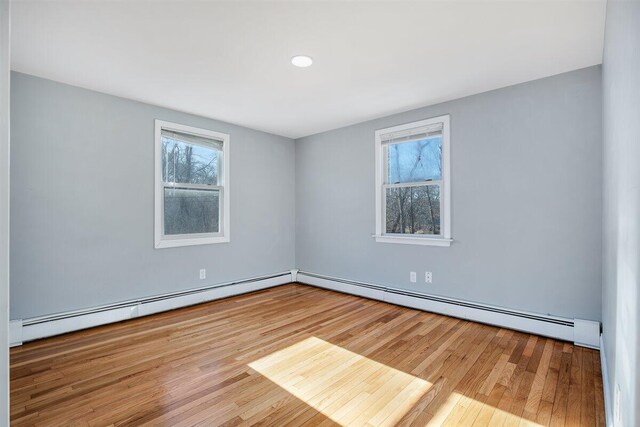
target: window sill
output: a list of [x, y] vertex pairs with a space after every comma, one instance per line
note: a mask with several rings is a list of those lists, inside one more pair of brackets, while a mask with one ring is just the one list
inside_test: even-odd
[[427, 237], [394, 236], [382, 235], [373, 235], [376, 241], [380, 243], [389, 243], [402, 244], [421, 245], [434, 246], [449, 247], [454, 239], [447, 238]]
[[157, 241], [155, 245], [155, 249], [178, 247], [198, 245], [212, 244], [221, 243], [226, 243], [230, 242], [229, 237], [218, 236], [220, 237], [205, 237], [201, 238], [181, 239], [168, 239]]

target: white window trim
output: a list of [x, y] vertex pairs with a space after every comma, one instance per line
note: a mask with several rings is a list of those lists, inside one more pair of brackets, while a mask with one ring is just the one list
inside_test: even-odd
[[[373, 236], [377, 242], [419, 245], [444, 246], [449, 246], [453, 240], [451, 236], [451, 191], [450, 168], [450, 115], [441, 116], [378, 130], [375, 133], [375, 190], [376, 230]], [[382, 145], [383, 136], [392, 133], [396, 133], [416, 128], [433, 125], [443, 123], [442, 138], [442, 172], [443, 178], [442, 185], [442, 208], [441, 217], [443, 221], [442, 228], [442, 237], [432, 236], [385, 234], [383, 222], [384, 206], [384, 172], [385, 174], [383, 143]]]
[[[230, 136], [226, 134], [160, 120], [155, 120], [155, 163], [154, 167], [155, 173], [155, 204], [154, 209], [155, 249], [220, 243], [230, 242], [230, 182], [229, 177], [230, 173]], [[222, 211], [220, 215], [220, 231], [216, 233], [188, 234], [187, 235], [165, 236], [163, 232], [163, 193], [162, 168], [161, 164], [162, 158], [161, 132], [163, 129], [181, 132], [222, 141], [223, 161], [223, 173], [221, 186], [207, 186], [207, 188], [218, 188], [222, 194]], [[197, 185], [186, 185], [176, 184], [176, 187], [196, 187]]]

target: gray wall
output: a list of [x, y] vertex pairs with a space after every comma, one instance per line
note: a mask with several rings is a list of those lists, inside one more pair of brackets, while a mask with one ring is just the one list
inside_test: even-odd
[[8, 408], [9, 400], [9, 361], [8, 354], [9, 284], [9, 137], [9, 127], [10, 57], [10, 1], [1, 0], [0, 5], [0, 425], [9, 425], [9, 412]]
[[612, 406], [615, 400], [616, 388], [620, 389], [620, 416], [624, 426], [640, 426], [640, 305], [640, 1], [609, 0], [607, 4], [603, 75], [604, 155], [604, 217], [603, 336]]
[[[294, 266], [294, 140], [66, 85], [18, 73], [12, 73], [11, 122], [12, 129], [11, 224], [11, 319], [24, 318], [99, 305], [289, 270]], [[231, 243], [154, 250], [154, 118], [229, 133], [231, 137]], [[207, 280], [199, 280], [199, 268], [207, 268]]]
[[[599, 320], [601, 315], [601, 68], [596, 66], [395, 115], [296, 140], [296, 266], [304, 271], [453, 297], [518, 309], [563, 316]], [[452, 231], [454, 242], [450, 248], [377, 243], [371, 237], [375, 230], [374, 197], [374, 130], [439, 115], [451, 113]], [[426, 271], [433, 271], [433, 284], [410, 284], [409, 271], [417, 271], [420, 279]]]

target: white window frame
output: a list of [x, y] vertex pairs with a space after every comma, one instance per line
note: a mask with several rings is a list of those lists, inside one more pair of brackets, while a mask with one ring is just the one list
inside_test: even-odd
[[[229, 183], [230, 167], [230, 135], [222, 133], [155, 119], [155, 215], [154, 219], [155, 229], [155, 249], [221, 243], [230, 242], [230, 188]], [[162, 171], [162, 145], [161, 136], [162, 130], [174, 131], [212, 139], [222, 142], [223, 157], [221, 182], [216, 186], [196, 184], [175, 184], [163, 182]], [[222, 204], [219, 215], [219, 233], [206, 233], [171, 235], [164, 235], [164, 189], [167, 185], [179, 188], [197, 188], [216, 189], [220, 191]]]
[[[450, 115], [436, 117], [396, 126], [375, 131], [375, 202], [376, 230], [373, 236], [376, 242], [420, 245], [443, 246], [450, 246], [452, 241], [451, 232], [451, 190], [450, 167]], [[387, 170], [386, 159], [383, 141], [385, 135], [392, 133], [409, 132], [413, 129], [434, 126], [442, 123], [442, 182], [429, 181], [429, 184], [439, 184], [441, 188], [441, 210], [440, 214], [441, 224], [441, 236], [412, 234], [408, 235], [386, 233], [385, 229], [386, 207], [386, 188], [395, 186], [392, 184], [385, 184]], [[424, 183], [412, 183], [408, 185], [424, 185]]]

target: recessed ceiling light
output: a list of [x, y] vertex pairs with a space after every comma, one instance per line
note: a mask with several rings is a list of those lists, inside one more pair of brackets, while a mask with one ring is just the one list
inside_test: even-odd
[[302, 55], [298, 55], [291, 58], [291, 63], [295, 66], [303, 68], [311, 66], [313, 62], [312, 58], [308, 56]]

